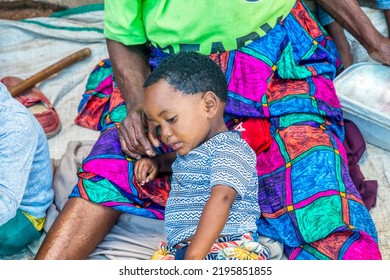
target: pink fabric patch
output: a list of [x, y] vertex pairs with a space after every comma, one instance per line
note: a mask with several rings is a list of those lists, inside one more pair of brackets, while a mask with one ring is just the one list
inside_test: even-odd
[[348, 163], [348, 159], [347, 154], [342, 142], [338, 139], [340, 138], [334, 136], [334, 140], [335, 140], [339, 149], [340, 154], [345, 162], [346, 163]]
[[260, 176], [268, 174], [270, 170], [276, 170], [285, 165], [285, 161], [282, 155], [281, 155], [279, 147], [277, 143], [273, 140], [271, 145], [269, 149], [266, 151], [258, 154], [257, 157], [257, 167], [258, 176]]
[[382, 257], [377, 244], [373, 239], [373, 238], [366, 233], [362, 231], [359, 231], [360, 235], [359, 239], [353, 242], [345, 253], [343, 259], [346, 260], [380, 260], [383, 258]]
[[95, 91], [106, 94], [107, 95], [111, 94], [113, 89], [113, 82], [111, 74], [110, 76], [106, 77], [97, 87], [95, 90]]
[[271, 67], [266, 64], [258, 59], [244, 53], [236, 52], [228, 87], [229, 91], [236, 93], [246, 98], [257, 102], [261, 102], [262, 96], [266, 93], [267, 89], [267, 82], [272, 72]]
[[328, 103], [333, 107], [338, 108], [340, 107], [340, 103], [338, 97], [337, 99], [336, 91], [332, 82], [332, 81], [320, 76], [314, 76], [312, 79], [316, 87], [316, 91], [315, 96], [317, 99], [322, 100]]
[[92, 160], [85, 163], [84, 162], [83, 169], [86, 172], [90, 172], [105, 178], [117, 186], [119, 186], [127, 192], [131, 193], [129, 182], [128, 165], [128, 161], [121, 159], [115, 160], [117, 159], [110, 159], [106, 158], [101, 160], [97, 159]]

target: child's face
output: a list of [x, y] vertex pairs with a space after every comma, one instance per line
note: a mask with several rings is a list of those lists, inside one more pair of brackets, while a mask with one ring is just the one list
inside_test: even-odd
[[193, 94], [186, 94], [169, 85], [165, 80], [161, 80], [156, 83], [146, 88], [144, 95], [144, 112], [153, 125], [160, 129], [162, 141], [175, 150], [181, 155], [186, 155], [193, 149], [197, 147], [209, 138], [210, 128], [210, 122], [203, 98], [203, 93]]

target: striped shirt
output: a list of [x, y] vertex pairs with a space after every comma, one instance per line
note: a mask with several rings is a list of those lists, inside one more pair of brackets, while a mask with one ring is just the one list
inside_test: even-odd
[[242, 234], [246, 232], [256, 232], [256, 221], [260, 215], [260, 209], [258, 203], [258, 179], [256, 169], [256, 156], [254, 152], [236, 130], [218, 134], [184, 156], [178, 155], [172, 166], [172, 180], [171, 189], [165, 210], [165, 227], [167, 235], [168, 244], [172, 246], [194, 235], [204, 207], [210, 196], [212, 187], [216, 185], [225, 185], [237, 190], [237, 196], [231, 208], [227, 222], [221, 233], [223, 235]]

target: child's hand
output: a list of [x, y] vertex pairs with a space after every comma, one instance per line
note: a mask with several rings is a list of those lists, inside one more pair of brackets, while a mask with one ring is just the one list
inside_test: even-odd
[[154, 179], [157, 175], [159, 170], [157, 163], [152, 159], [148, 158], [144, 158], [137, 160], [134, 164], [134, 175], [139, 183], [143, 185]]

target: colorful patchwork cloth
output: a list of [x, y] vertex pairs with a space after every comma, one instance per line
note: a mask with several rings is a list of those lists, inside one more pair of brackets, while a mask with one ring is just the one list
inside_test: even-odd
[[[266, 260], [270, 258], [271, 254], [269, 249], [256, 241], [250, 232], [242, 235], [238, 235], [226, 236], [218, 238], [211, 248], [209, 254], [205, 258], [205, 260]], [[164, 242], [161, 242], [157, 250], [150, 260], [175, 260], [176, 254], [178, 250], [185, 250], [190, 243], [191, 242], [183, 242], [173, 247], [168, 245]], [[184, 257], [184, 254], [180, 254], [180, 257]]]
[[[380, 259], [375, 226], [348, 172], [348, 160], [343, 146], [344, 132], [342, 111], [332, 81], [340, 64], [334, 43], [311, 16], [301, 2], [297, 2], [290, 14], [264, 36], [237, 50], [210, 56], [224, 70], [228, 83], [229, 97], [226, 108], [226, 120], [228, 127], [233, 127], [239, 118], [269, 118], [272, 142], [267, 151], [258, 154], [259, 200], [262, 214], [258, 222], [258, 233], [272, 238], [284, 244], [287, 256], [292, 259]], [[116, 126], [126, 115], [125, 105], [117, 87], [113, 86], [109, 63], [107, 59], [93, 71], [76, 122], [81, 125], [102, 130], [101, 135], [90, 154], [85, 160], [79, 172], [79, 182], [71, 194], [118, 210], [152, 218], [163, 219], [165, 202], [169, 191], [169, 176], [161, 177], [141, 188], [133, 179], [133, 163], [121, 152]], [[150, 64], [153, 68], [167, 55], [153, 48]]]

